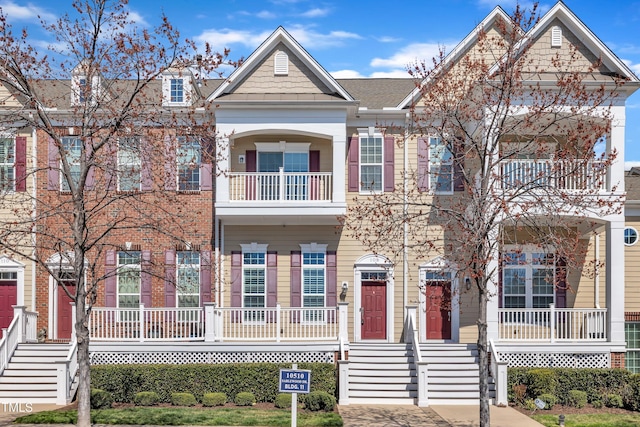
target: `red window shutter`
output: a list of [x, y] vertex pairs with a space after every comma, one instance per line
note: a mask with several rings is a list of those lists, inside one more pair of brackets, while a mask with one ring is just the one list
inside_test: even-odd
[[105, 254], [105, 307], [117, 307], [117, 286], [116, 263], [116, 250], [107, 250]]
[[242, 307], [242, 252], [238, 251], [231, 251], [231, 307]]
[[85, 149], [85, 160], [89, 167], [86, 178], [85, 183], [85, 188], [88, 190], [93, 190], [95, 181], [94, 173], [96, 169], [91, 165], [93, 162], [93, 141], [91, 138], [87, 138], [85, 144], [86, 144]]
[[165, 146], [165, 190], [170, 191], [177, 191], [177, 164], [176, 147], [171, 137], [166, 135], [164, 140]]
[[141, 150], [140, 149], [141, 172], [140, 181], [141, 179], [141, 191], [149, 191], [153, 189], [153, 164], [152, 160], [150, 143], [146, 138], [141, 138], [140, 144]]
[[455, 192], [464, 191], [464, 162], [465, 154], [464, 139], [460, 138], [456, 138], [455, 142], [454, 151], [454, 172], [454, 177], [453, 188]]
[[201, 300], [201, 304], [207, 302], [211, 302], [211, 250], [202, 250], [200, 254], [200, 284]]
[[257, 170], [257, 154], [256, 150], [247, 150], [245, 154], [245, 168], [246, 172], [256, 172]]
[[[301, 299], [302, 289], [301, 264], [301, 251], [291, 251], [290, 266], [290, 307], [302, 307], [302, 297]], [[291, 315], [291, 322], [298, 323], [301, 316], [299, 312], [292, 310]]]
[[[326, 307], [337, 307], [337, 256], [336, 251], [327, 251], [326, 256], [326, 277], [327, 281], [326, 286]], [[328, 320], [330, 322], [336, 322], [335, 312], [330, 312]]]
[[348, 153], [348, 191], [353, 192], [359, 192], [360, 188], [359, 171], [359, 137], [355, 136], [350, 138], [349, 148]]
[[140, 300], [142, 304], [146, 307], [152, 307], [152, 291], [151, 252], [150, 250], [143, 250], [141, 254], [142, 258], [141, 263], [141, 293]]
[[417, 167], [417, 187], [419, 191], [428, 191], [429, 187], [429, 138], [418, 138], [417, 143], [418, 156]]
[[60, 160], [58, 147], [54, 139], [50, 137], [48, 143], [48, 160], [47, 183], [47, 190], [60, 190], [60, 180], [59, 176], [60, 170]]
[[556, 264], [556, 283], [555, 287], [556, 297], [556, 308], [566, 308], [567, 304], [566, 300], [567, 288], [568, 285], [566, 280], [567, 270], [566, 265], [566, 261], [563, 257], [559, 257]]
[[[320, 172], [320, 150], [309, 150], [309, 172]], [[316, 200], [320, 199], [320, 191], [319, 180], [317, 176], [312, 176], [310, 183], [310, 191], [309, 198], [312, 200]]]
[[201, 142], [201, 155], [200, 178], [201, 183], [200, 187], [201, 191], [211, 191], [213, 182], [213, 163], [215, 152], [215, 138], [203, 138]]
[[165, 278], [164, 282], [165, 288], [165, 307], [176, 307], [176, 283], [175, 285], [176, 277], [176, 272], [175, 259], [176, 255], [174, 250], [168, 249], [170, 250], [165, 250]]
[[[257, 182], [255, 176], [247, 176], [245, 184], [245, 200], [256, 200], [257, 188]], [[252, 173], [257, 171], [257, 154], [256, 150], [247, 150], [245, 154], [246, 160], [245, 168], [246, 172]]]
[[27, 138], [23, 136], [18, 136], [15, 140], [15, 186], [15, 191], [20, 192], [26, 191], [26, 159], [27, 155], [26, 150]]
[[383, 173], [384, 177], [384, 192], [390, 192], [394, 191], [395, 187], [394, 176], [395, 178], [394, 163], [394, 158], [395, 138], [391, 136], [386, 136], [384, 139], [384, 169]]

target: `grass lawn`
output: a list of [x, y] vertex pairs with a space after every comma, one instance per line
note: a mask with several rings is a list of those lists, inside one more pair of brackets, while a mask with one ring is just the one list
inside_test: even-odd
[[[640, 426], [640, 414], [619, 414], [602, 413], [598, 414], [567, 414], [565, 417], [565, 427], [635, 427]], [[558, 427], [558, 415], [552, 414], [547, 415], [539, 414], [535, 414], [530, 417], [548, 427]]]
[[[92, 410], [92, 424], [120, 424], [159, 425], [248, 426], [291, 426], [291, 411], [287, 409], [264, 409], [252, 407], [208, 408], [133, 407], [129, 408]], [[17, 418], [15, 423], [36, 424], [75, 424], [77, 413], [74, 409], [64, 411], [47, 411], [31, 414]], [[310, 412], [298, 410], [297, 425], [303, 427], [342, 426], [343, 422], [339, 414], [332, 412]]]

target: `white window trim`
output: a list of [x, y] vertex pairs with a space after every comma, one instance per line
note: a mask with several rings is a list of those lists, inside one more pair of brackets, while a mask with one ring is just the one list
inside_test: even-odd
[[[301, 295], [301, 307], [303, 308], [303, 312], [300, 320], [302, 324], [325, 324], [327, 320], [326, 316], [321, 320], [316, 321], [310, 320], [305, 320], [304, 308], [309, 308], [304, 306], [304, 269], [305, 271], [304, 256], [305, 253], [314, 254], [321, 253], [325, 255], [324, 262], [322, 266], [324, 273], [324, 291], [323, 296], [324, 302], [321, 307], [326, 307], [327, 289], [327, 248], [328, 244], [320, 244], [313, 242], [309, 244], [300, 244], [301, 252], [301, 281], [300, 285], [301, 287], [300, 291]], [[314, 268], [314, 266], [309, 266], [309, 268]], [[309, 294], [313, 296], [318, 294]], [[316, 265], [315, 268], [319, 268]]]
[[178, 137], [176, 151], [176, 191], [181, 192], [186, 192], [201, 191], [202, 185], [202, 170], [201, 172], [202, 164], [202, 142], [203, 141], [199, 140], [199, 147], [200, 151], [199, 156], [200, 156], [198, 166], [199, 171], [198, 176], [198, 189], [192, 189], [187, 190], [183, 189], [180, 189], [180, 169], [181, 163], [178, 155], [177, 154], [180, 150], [181, 143], [181, 139], [184, 139], [185, 142], [189, 141], [191, 138], [198, 139], [194, 137], [185, 136], [187, 137]]
[[624, 236], [625, 242], [624, 240], [624, 245], [627, 246], [632, 246], [636, 244], [640, 239], [640, 235], [635, 227], [629, 226], [625, 226], [624, 230], [624, 234], [626, 234], [626, 230], [629, 229], [634, 231], [636, 235], [636, 240], [630, 243], [627, 243], [626, 240], [626, 236]]
[[[534, 253], [539, 253], [554, 254], [554, 263], [551, 268], [555, 277], [557, 265], [557, 254], [552, 248], [533, 245], [505, 245], [502, 252], [504, 254], [511, 252], [519, 252], [526, 255], [526, 263], [521, 266], [526, 269], [525, 284], [525, 307], [512, 309], [528, 309], [541, 310], [546, 308], [541, 307], [537, 308], [533, 308], [533, 293], [532, 272], [533, 266], [531, 256]], [[502, 281], [503, 286], [502, 295], [502, 307], [508, 309], [505, 304], [505, 298], [506, 294], [504, 290], [504, 272], [508, 266], [503, 264], [501, 274], [503, 274]], [[554, 282], [553, 302], [555, 305], [556, 301], [555, 284]], [[520, 296], [522, 294], [511, 294]], [[539, 294], [542, 295], [549, 295], [547, 294]]]
[[[440, 161], [436, 162], [432, 159], [431, 146], [431, 140], [436, 139], [442, 141], [441, 137], [431, 135], [427, 137], [428, 165], [428, 182], [430, 191], [434, 194], [443, 195], [454, 195], [455, 177], [455, 161], [453, 153], [451, 153], [451, 162], [444, 163]], [[451, 173], [450, 190], [436, 190], [436, 184], [432, 178], [432, 165], [436, 164], [441, 165], [445, 165], [450, 164], [451, 168]], [[449, 150], [449, 148], [445, 143], [445, 149]]]
[[[195, 308], [193, 307], [181, 307], [179, 304], [179, 296], [181, 295], [185, 296], [196, 295], [198, 296], [198, 307], [200, 307], [202, 302], [201, 299], [201, 283], [200, 279], [201, 265], [201, 256], [198, 251], [188, 250], [183, 251], [176, 251], [176, 275], [175, 279], [176, 287], [176, 299], [175, 297], [176, 308]], [[190, 293], [180, 292], [179, 285], [179, 271], [181, 267], [186, 268], [195, 268], [198, 273], [198, 289], [197, 293]], [[196, 253], [198, 256], [198, 264], [182, 264], [178, 263], [178, 252], [187, 252]]]
[[[117, 167], [118, 169], [117, 182], [117, 191], [123, 191], [120, 187], [120, 181], [121, 183], [120, 176], [121, 167], [120, 158], [120, 138], [118, 142]], [[141, 190], [142, 186], [142, 160], [141, 151], [138, 151], [138, 161], [137, 165], [139, 166], [139, 184], [137, 190]], [[131, 136], [125, 138], [138, 138], [138, 142], [140, 145], [142, 140], [140, 136]], [[134, 190], [123, 190], [126, 191], [136, 191]], [[131, 164], [127, 164], [128, 167]]]
[[[358, 128], [358, 192], [363, 195], [378, 194], [384, 193], [385, 189], [384, 174], [385, 176], [385, 145], [383, 129], [372, 127], [366, 128]], [[380, 190], [371, 190], [363, 189], [362, 186], [361, 174], [363, 165], [361, 153], [362, 153], [362, 138], [381, 138], [381, 160], [380, 164], [381, 172], [381, 186]], [[376, 165], [372, 163], [367, 163], [367, 165]]]
[[[248, 308], [244, 306], [245, 290], [245, 274], [244, 253], [264, 253], [264, 258], [265, 262], [263, 267], [264, 269], [264, 304], [263, 309], [267, 309], [267, 289], [268, 285], [267, 258], [267, 252], [268, 244], [259, 244], [255, 242], [248, 244], [240, 244], [242, 252], [242, 273], [241, 277], [242, 289], [241, 300], [243, 309]], [[260, 320], [248, 320], [243, 316], [242, 322], [249, 325], [256, 324], [265, 324], [267, 320], [268, 314], [265, 312], [264, 318]], [[258, 307], [249, 307], [249, 309], [261, 309]], [[259, 294], [251, 294], [255, 296]]]
[[[456, 266], [449, 263], [442, 257], [439, 257], [423, 264], [419, 268], [419, 276], [420, 286], [423, 286], [426, 272], [444, 272], [450, 274], [451, 300], [451, 336], [450, 340], [443, 340], [443, 342], [459, 342], [460, 324], [460, 282], [458, 276], [458, 270]], [[426, 296], [423, 292], [419, 292], [419, 312], [420, 318], [419, 322], [425, 326], [420, 328], [420, 340], [423, 342], [437, 342], [437, 340], [427, 340], [426, 315]]]
[[[74, 106], [79, 106], [85, 103], [87, 100], [81, 100], [81, 81], [83, 80], [88, 81], [87, 76], [83, 74], [72, 75], [71, 84], [71, 104]], [[89, 94], [90, 98], [90, 104], [95, 105], [98, 101], [101, 94], [101, 86], [102, 82], [100, 76], [91, 76], [91, 89]]]
[[311, 143], [291, 142], [281, 141], [279, 142], [255, 142], [255, 147], [258, 152], [271, 152], [294, 153], [308, 153]]
[[[64, 193], [68, 193], [71, 191], [70, 184], [68, 189], [63, 187], [67, 184], [64, 175], [62, 172], [62, 159], [59, 160], [61, 171], [59, 175], [59, 184], [60, 192]], [[72, 139], [80, 141], [80, 151], [79, 156], [81, 156], [82, 154], [82, 144], [83, 144], [82, 140], [79, 136], [75, 135], [68, 135], [70, 136], [65, 136], [61, 138], [61, 144], [64, 151], [64, 145], [63, 141], [66, 139]], [[70, 168], [75, 165], [81, 166], [81, 159], [78, 157], [77, 161], [73, 162], [68, 162], [70, 167]], [[68, 156], [69, 153], [64, 153]]]
[[4, 166], [9, 167], [13, 170], [13, 179], [11, 183], [4, 188], [0, 187], [0, 191], [6, 193], [10, 193], [15, 192], [16, 186], [16, 177], [17, 179], [16, 172], [17, 174], [16, 167], [17, 155], [16, 151], [17, 147], [15, 135], [4, 135], [0, 133], [0, 139], [7, 139], [12, 141], [13, 147], [13, 163], [0, 163], [4, 168]]
[[[171, 107], [176, 106], [189, 106], [192, 104], [193, 94], [193, 83], [192, 78], [189, 72], [185, 71], [183, 74], [173, 73], [167, 73], [162, 76], [162, 105]], [[181, 79], [183, 82], [183, 101], [179, 102], [171, 102], [171, 79]]]
[[[117, 269], [116, 280], [116, 303], [118, 308], [120, 308], [120, 298], [121, 294], [120, 289], [120, 274], [123, 268], [133, 269], [137, 269], [139, 272], [138, 295], [139, 299], [139, 303], [141, 303], [142, 279], [142, 251], [123, 251], [116, 251], [116, 265]], [[122, 252], [128, 253], [138, 252], [140, 255], [139, 263], [133, 264], [120, 264], [119, 254]], [[125, 293], [121, 295], [135, 295], [132, 293]], [[134, 317], [131, 319], [124, 319], [127, 320], [138, 320]], [[132, 310], [134, 308], [126, 308]]]
[[[394, 342], [395, 331], [394, 326], [394, 301], [395, 293], [394, 270], [393, 264], [390, 259], [382, 255], [371, 254], [360, 257], [355, 263], [354, 268], [354, 307], [353, 320], [355, 341], [358, 342], [362, 341], [360, 322], [360, 309], [362, 306], [362, 273], [379, 272], [385, 272], [387, 277], [386, 284], [386, 291], [387, 295], [386, 306], [387, 313], [386, 314], [387, 322], [386, 326], [387, 338], [380, 342]], [[368, 340], [365, 342], [375, 342], [375, 340]]]

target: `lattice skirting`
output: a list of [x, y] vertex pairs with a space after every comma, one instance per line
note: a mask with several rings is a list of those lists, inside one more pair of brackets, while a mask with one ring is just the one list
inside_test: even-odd
[[555, 367], [578, 368], [610, 368], [610, 353], [507, 353], [499, 352], [500, 360], [507, 362], [509, 367]]
[[91, 357], [91, 364], [96, 365], [129, 364], [197, 364], [254, 363], [266, 362], [275, 363], [300, 363], [305, 362], [334, 363], [334, 352], [325, 351], [315, 351], [311, 352], [125, 352], [121, 353], [107, 352], [92, 352]]

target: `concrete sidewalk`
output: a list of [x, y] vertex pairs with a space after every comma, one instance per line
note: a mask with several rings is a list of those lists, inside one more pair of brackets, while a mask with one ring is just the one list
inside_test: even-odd
[[[479, 406], [440, 405], [422, 408], [411, 405], [350, 405], [339, 407], [339, 412], [343, 418], [345, 427], [458, 427], [479, 427]], [[491, 422], [491, 427], [541, 427], [542, 425], [512, 408], [503, 408], [491, 406], [490, 410]]]

